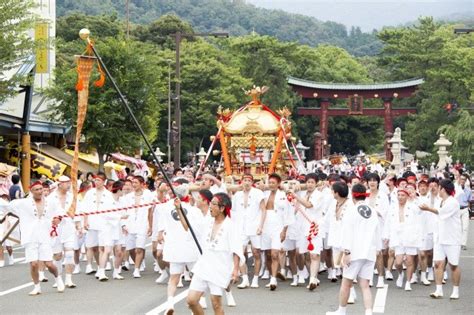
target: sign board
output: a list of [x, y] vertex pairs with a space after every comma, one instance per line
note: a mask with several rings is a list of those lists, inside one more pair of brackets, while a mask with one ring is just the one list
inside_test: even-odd
[[48, 48], [49, 36], [49, 24], [46, 22], [38, 22], [35, 26], [35, 41], [36, 49], [35, 47], [36, 61], [36, 73], [49, 73], [49, 52]]

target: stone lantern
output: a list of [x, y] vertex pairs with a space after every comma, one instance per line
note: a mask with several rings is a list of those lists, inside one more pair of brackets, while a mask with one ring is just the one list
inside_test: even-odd
[[393, 156], [392, 162], [391, 164], [395, 167], [395, 171], [398, 173], [400, 171], [402, 164], [402, 150], [403, 142], [404, 142], [401, 138], [401, 130], [398, 126], [394, 132], [393, 136], [388, 142], [391, 146], [391, 152]]
[[299, 139], [297, 145], [296, 144], [296, 148], [298, 152], [302, 161], [305, 161], [306, 157], [305, 155], [305, 151], [309, 149], [309, 147], [304, 146], [301, 139]]
[[204, 150], [204, 149], [205, 148], [201, 147], [199, 152], [195, 155], [198, 157], [198, 161], [201, 163], [203, 162], [207, 154]]
[[444, 134], [440, 134], [440, 136], [438, 140], [433, 144], [438, 147], [438, 149], [437, 153], [439, 157], [439, 160], [437, 166], [438, 169], [442, 169], [446, 167], [448, 154], [447, 147], [451, 146], [452, 144], [445, 136]]

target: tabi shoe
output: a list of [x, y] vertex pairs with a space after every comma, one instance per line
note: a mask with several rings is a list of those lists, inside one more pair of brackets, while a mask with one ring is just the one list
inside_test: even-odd
[[401, 272], [398, 277], [396, 282], [396, 286], [400, 288], [403, 286], [404, 276], [403, 272], [402, 274]]
[[311, 291], [312, 291], [317, 288], [317, 287], [319, 284], [319, 280], [317, 278], [313, 277], [311, 277], [310, 280], [309, 285], [306, 287]]
[[130, 265], [128, 261], [126, 261], [121, 268], [122, 268], [123, 271], [129, 271]]
[[428, 272], [428, 278], [427, 276], [428, 281], [434, 281], [434, 274], [433, 269], [430, 269]]
[[44, 272], [42, 273], [40, 273], [39, 280], [39, 282], [48, 282], [48, 278], [46, 276], [45, 278]]
[[298, 284], [305, 284], [305, 277], [303, 275], [299, 275], [298, 278]]
[[160, 270], [160, 268], [156, 262], [154, 262], [154, 269], [153, 267], [154, 272], [159, 272]]
[[99, 274], [99, 276], [98, 280], [102, 282], [108, 281], [110, 279], [106, 276], [105, 271], [106, 270], [102, 270]]
[[272, 277], [270, 281], [270, 286], [269, 286], [271, 291], [275, 291], [277, 287], [277, 279]]
[[258, 277], [259, 276], [254, 276], [252, 280], [251, 286], [249, 287], [254, 288], [259, 288]]
[[4, 267], [5, 265], [5, 261], [4, 260], [0, 260], [0, 268]]
[[112, 266], [110, 262], [111, 261], [107, 261], [105, 269], [107, 271], [111, 271], [112, 270]]
[[427, 280], [426, 275], [426, 273], [422, 272], [420, 278], [421, 283], [426, 286], [428, 286], [432, 283], [431, 282]]
[[298, 276], [294, 276], [293, 279], [292, 284], [291, 282], [290, 286], [295, 287], [299, 286], [298, 285]]
[[118, 273], [114, 272], [113, 277], [114, 280], [124, 280], [124, 277], [122, 276]]
[[431, 292], [430, 297], [435, 299], [439, 299], [443, 298], [443, 293], [437, 292], [436, 291], [432, 293]]
[[458, 300], [459, 298], [459, 293], [457, 293], [453, 292], [450, 297], [451, 300]]
[[405, 291], [412, 291], [411, 284], [410, 280], [409, 282], [408, 280], [405, 285]]
[[369, 287], [373, 287], [373, 275], [369, 281]]
[[391, 271], [387, 270], [386, 269], [385, 278], [385, 279], [389, 281], [393, 281], [393, 275]]
[[94, 273], [95, 272], [97, 271], [93, 269], [91, 265], [87, 265], [86, 268], [85, 273], [89, 275]]
[[245, 275], [242, 280], [242, 281], [237, 287], [240, 289], [244, 289], [249, 287], [250, 285], [249, 280], [247, 275]]
[[177, 288], [181, 288], [184, 287], [183, 282], [183, 280], [181, 276], [180, 275], [179, 281], [177, 287]]
[[270, 275], [268, 270], [265, 270], [265, 271], [262, 276], [261, 278], [264, 280], [270, 279]]
[[351, 290], [347, 303], [350, 304], [354, 304], [356, 300], [356, 296]]
[[62, 276], [60, 276], [56, 278], [57, 290], [59, 293], [63, 293], [65, 289], [65, 286], [63, 281], [61, 277]]
[[73, 274], [80, 274], [81, 270], [80, 265], [78, 264], [76, 265], [75, 266], [73, 272]]
[[279, 273], [278, 271], [276, 276], [279, 280], [284, 281], [286, 280], [286, 278], [284, 274], [285, 274], [285, 271], [283, 270], [282, 269]]
[[39, 285], [35, 285], [33, 290], [28, 293], [30, 294], [28, 295], [33, 296], [41, 294], [41, 287]]
[[204, 296], [203, 296], [199, 299], [199, 303], [202, 308], [203, 309], [207, 309], [207, 302]]
[[227, 302], [227, 306], [231, 307], [235, 307], [236, 305], [235, 299], [234, 298], [232, 294], [232, 292], [228, 291], [230, 292], [225, 291], [226, 298]]
[[412, 277], [410, 281], [411, 284], [415, 284], [418, 283], [418, 277], [416, 273], [413, 273]]
[[168, 281], [169, 276], [168, 272], [165, 268], [165, 270], [163, 270], [161, 275], [155, 280], [155, 283], [160, 284], [166, 283], [167, 279]]
[[133, 277], [136, 278], [141, 278], [140, 271], [138, 268], [136, 268], [133, 273]]
[[384, 282], [384, 278], [383, 276], [379, 276], [378, 279], [376, 287], [379, 288], [383, 288], [385, 284]]
[[184, 273], [184, 281], [189, 282], [191, 281], [191, 277], [190, 272], [185, 270]]

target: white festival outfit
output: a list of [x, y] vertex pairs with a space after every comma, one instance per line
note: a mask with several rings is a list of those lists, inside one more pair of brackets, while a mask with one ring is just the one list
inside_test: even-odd
[[[99, 246], [111, 246], [113, 243], [112, 235], [110, 231], [110, 226], [107, 225], [107, 216], [103, 214], [88, 215], [88, 220], [89, 228], [86, 237], [85, 245], [89, 248]], [[111, 192], [104, 188], [100, 192], [95, 188], [88, 190], [81, 205], [83, 207], [82, 212], [90, 212], [113, 209], [114, 205], [114, 200]]]
[[[433, 236], [434, 230], [437, 224], [437, 217], [434, 213], [427, 211], [421, 211], [420, 219], [422, 231], [422, 239], [420, 247], [422, 251], [432, 250], [434, 245], [434, 241]], [[427, 205], [433, 208], [439, 209], [440, 204], [441, 200], [439, 197], [435, 196], [432, 197], [429, 193], [427, 195], [423, 196], [420, 195], [416, 200], [416, 204], [419, 206], [423, 204]]]
[[345, 217], [345, 213], [347, 212], [349, 207], [353, 204], [351, 200], [347, 199], [340, 206], [339, 211], [340, 209], [339, 215], [337, 215], [337, 199], [331, 204], [327, 213], [325, 217], [325, 228], [328, 233], [328, 237], [327, 242], [329, 247], [333, 248], [333, 254], [336, 258], [342, 250], [343, 223]]
[[[128, 230], [128, 234], [126, 244], [126, 249], [129, 250], [137, 248], [144, 249], [146, 244], [148, 228], [149, 227], [148, 216], [148, 212], [151, 206], [141, 207], [127, 210], [128, 218], [126, 221], [126, 225]], [[154, 202], [156, 196], [150, 191], [146, 189], [138, 196], [133, 192], [124, 196], [122, 202], [124, 207], [131, 207], [143, 204], [148, 204]]]
[[48, 203], [49, 209], [51, 209], [55, 217], [62, 216], [61, 222], [59, 224], [56, 228], [58, 236], [52, 238], [53, 253], [55, 254], [63, 252], [64, 248], [73, 249], [75, 244], [76, 236], [76, 230], [75, 226], [74, 219], [67, 215], [69, 209], [72, 202], [72, 194], [68, 190], [64, 201], [64, 205], [62, 205], [59, 194], [58, 189], [46, 197]]
[[369, 280], [372, 278], [376, 259], [377, 237], [376, 231], [378, 226], [378, 221], [376, 212], [364, 201], [356, 201], [355, 205], [348, 207], [345, 213], [343, 222], [342, 249], [350, 251], [351, 259], [349, 266], [343, 270], [343, 277], [347, 279], [353, 280], [358, 277]]
[[404, 207], [403, 222], [400, 221], [400, 207], [398, 204], [392, 207], [387, 216], [387, 221], [384, 227], [383, 239], [389, 239], [389, 247], [395, 251], [395, 255], [417, 255], [422, 242], [422, 230], [420, 210], [417, 204], [411, 201], [407, 201]]
[[[275, 194], [274, 203], [274, 209], [270, 210], [266, 209], [266, 216], [262, 233], [262, 243], [261, 250], [267, 250], [271, 249], [278, 250], [282, 250], [282, 244], [280, 234], [284, 227], [292, 224], [294, 220], [293, 210], [288, 200], [285, 191], [277, 190]], [[271, 193], [271, 191], [266, 191], [264, 194], [264, 199], [266, 205]]]
[[[324, 220], [324, 208], [329, 199], [325, 198], [322, 191], [315, 189], [310, 195], [307, 190], [299, 192], [299, 196], [312, 204], [311, 208], [302, 207], [302, 209], [312, 222], [316, 222], [320, 228], [317, 235], [312, 237], [312, 242], [314, 249], [309, 253], [314, 254], [320, 254], [323, 249], [323, 236], [326, 235], [327, 231]], [[307, 248], [309, 243], [307, 239], [311, 224], [308, 220], [304, 218], [302, 214], [298, 212], [297, 217], [300, 222], [300, 231], [299, 240], [297, 245], [300, 254], [308, 252]]]
[[378, 191], [375, 199], [371, 199], [370, 197], [366, 198], [366, 202], [369, 204], [372, 209], [376, 211], [377, 219], [378, 217], [377, 240], [377, 250], [379, 251], [383, 249], [386, 249], [383, 243], [383, 235], [384, 227], [388, 212], [389, 212], [390, 206], [388, 195], [385, 194], [379, 190]]
[[460, 206], [458, 201], [454, 197], [450, 196], [440, 204], [437, 225], [434, 231], [434, 238], [433, 261], [441, 261], [447, 258], [449, 263], [454, 266], [458, 266], [461, 247], [462, 237], [462, 233], [460, 211]]
[[212, 230], [215, 223], [209, 224], [205, 229], [206, 240], [202, 243], [204, 253], [200, 256], [192, 270], [194, 274], [190, 286], [191, 290], [202, 292], [209, 290], [211, 295], [222, 296], [223, 290], [228, 287], [231, 280], [234, 263], [234, 255], [238, 255], [241, 263], [245, 261], [242, 250], [241, 239], [241, 231], [239, 227], [232, 222], [231, 218], [226, 217], [212, 239]]
[[248, 193], [247, 205], [245, 204], [244, 197], [245, 191], [239, 191], [235, 193], [232, 199], [232, 215], [231, 219], [239, 226], [242, 236], [242, 243], [244, 246], [251, 242], [253, 248], [261, 249], [261, 236], [256, 234], [261, 218], [260, 202], [264, 199], [264, 193], [259, 189], [252, 187]]
[[11, 211], [18, 215], [20, 220], [21, 243], [25, 248], [25, 260], [27, 263], [37, 261], [52, 261], [53, 257], [53, 253], [50, 234], [54, 214], [49, 205], [47, 200], [43, 199], [44, 205], [44, 210], [42, 215], [40, 217], [34, 200], [31, 196], [26, 198], [13, 200], [10, 204]]
[[[170, 263], [170, 274], [180, 274], [184, 271], [186, 264], [190, 270], [199, 257], [199, 252], [190, 231], [186, 231], [180, 221], [178, 212], [175, 208], [174, 202], [171, 201], [163, 205], [160, 215], [159, 230], [164, 232], [163, 260]], [[198, 240], [201, 239], [201, 235], [204, 222], [204, 217], [200, 209], [191, 205], [185, 201], [180, 203]]]

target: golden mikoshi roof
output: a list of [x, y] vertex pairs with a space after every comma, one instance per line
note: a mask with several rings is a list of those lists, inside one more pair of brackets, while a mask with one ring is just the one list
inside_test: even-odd
[[280, 124], [278, 119], [270, 112], [264, 109], [259, 105], [248, 105], [247, 108], [239, 112], [235, 112], [227, 123], [224, 123], [224, 130], [228, 133], [235, 134], [250, 133], [273, 134], [279, 131]]

